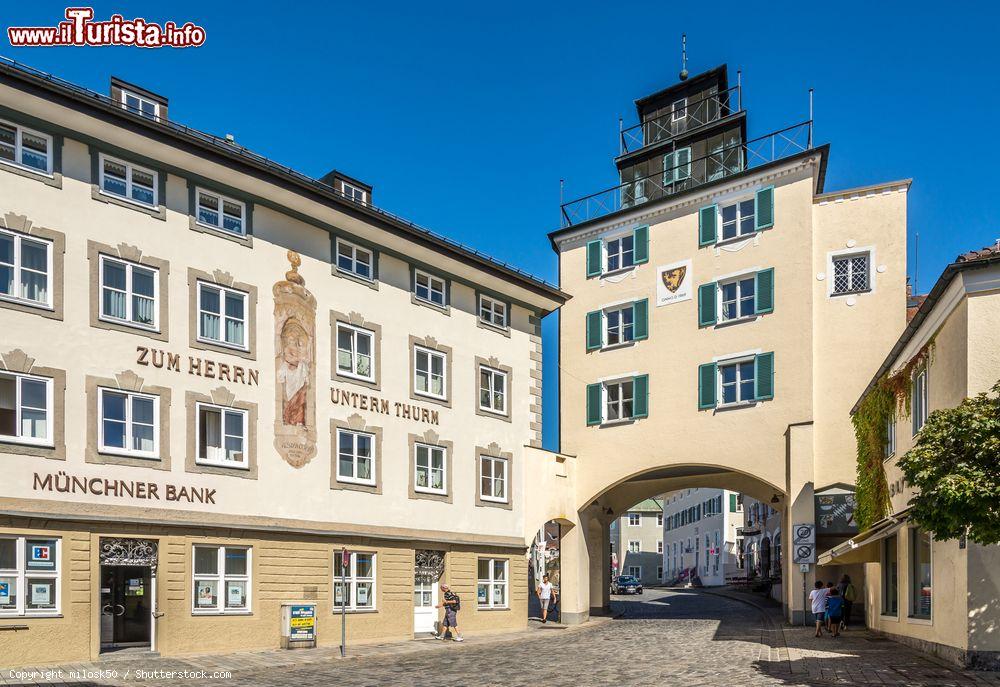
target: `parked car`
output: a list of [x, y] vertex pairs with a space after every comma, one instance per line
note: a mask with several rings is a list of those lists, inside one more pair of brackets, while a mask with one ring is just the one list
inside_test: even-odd
[[613, 580], [611, 586], [611, 594], [643, 594], [643, 589], [642, 584], [636, 577], [628, 575], [621, 575]]

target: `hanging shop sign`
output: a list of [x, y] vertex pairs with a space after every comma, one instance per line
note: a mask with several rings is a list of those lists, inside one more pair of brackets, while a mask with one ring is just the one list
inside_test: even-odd
[[[33, 477], [33, 490], [63, 493], [82, 494], [119, 498], [129, 498], [173, 502], [215, 504], [216, 489], [201, 487], [121, 479], [111, 479], [71, 475], [62, 470], [55, 473], [40, 474], [36, 472]], [[34, 546], [33, 549], [47, 549], [48, 547]]]

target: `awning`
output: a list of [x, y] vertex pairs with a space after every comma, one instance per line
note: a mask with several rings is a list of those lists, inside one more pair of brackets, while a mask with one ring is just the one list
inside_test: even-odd
[[909, 508], [875, 523], [872, 527], [849, 540], [817, 555], [817, 565], [848, 564], [866, 562], [877, 562], [880, 558], [879, 548], [874, 545], [883, 539], [896, 533], [907, 522]]

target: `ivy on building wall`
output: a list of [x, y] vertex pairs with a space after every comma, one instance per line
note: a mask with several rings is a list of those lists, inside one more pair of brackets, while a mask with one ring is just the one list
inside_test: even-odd
[[934, 347], [933, 337], [902, 368], [893, 373], [883, 375], [860, 403], [852, 418], [857, 444], [857, 463], [855, 519], [862, 531], [889, 514], [890, 498], [884, 463], [890, 421], [909, 418], [911, 411], [912, 383], [914, 370], [930, 364]]

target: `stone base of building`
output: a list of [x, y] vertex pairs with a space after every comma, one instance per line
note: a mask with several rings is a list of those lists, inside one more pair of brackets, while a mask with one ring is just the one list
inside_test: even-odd
[[[416, 633], [434, 628], [440, 619], [438, 585], [444, 581], [460, 596], [459, 629], [472, 632], [524, 629], [527, 623], [527, 567], [522, 548], [386, 539], [185, 526], [48, 520], [0, 515], [0, 540], [6, 541], [5, 555], [16, 549], [16, 570], [0, 555], [0, 634], [4, 648], [0, 663], [15, 666], [97, 660], [115, 649], [146, 650], [166, 656], [272, 649], [282, 646], [284, 605], [315, 606], [315, 636], [318, 646], [338, 646], [341, 639], [340, 570], [334, 571], [343, 548], [373, 562], [373, 574], [348, 575], [348, 595], [357, 607], [347, 611], [347, 644], [413, 638]], [[496, 583], [480, 579], [489, 561]]]
[[934, 656], [958, 667], [976, 670], [991, 671], [1000, 671], [1000, 652], [992, 651], [967, 650], [952, 646], [909, 636], [872, 629], [869, 630], [875, 634], [882, 636], [920, 651]]

